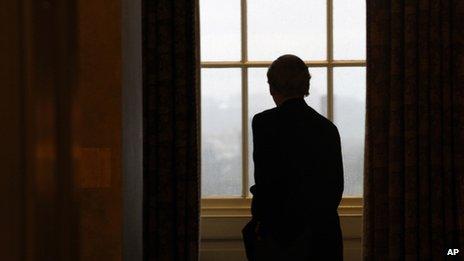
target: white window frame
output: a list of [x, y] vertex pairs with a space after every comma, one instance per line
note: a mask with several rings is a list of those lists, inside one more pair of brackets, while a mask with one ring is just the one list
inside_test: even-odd
[[[218, 197], [205, 197], [201, 199], [202, 208], [201, 217], [246, 217], [250, 216], [250, 207], [251, 199], [249, 191], [249, 158], [250, 154], [248, 146], [248, 134], [249, 129], [248, 114], [248, 68], [267, 68], [271, 65], [272, 61], [249, 61], [248, 56], [248, 41], [247, 0], [241, 0], [241, 61], [200, 61], [201, 68], [241, 68], [241, 85], [242, 135], [242, 193], [240, 197], [232, 197], [228, 196]], [[327, 35], [326, 60], [320, 60], [304, 61], [306, 65], [310, 68], [318, 67], [327, 69], [327, 118], [332, 121], [333, 119], [333, 69], [336, 67], [366, 67], [366, 60], [334, 60], [333, 55], [333, 0], [326, 0], [326, 17]], [[343, 216], [362, 216], [363, 197], [347, 196], [343, 198], [339, 208], [339, 214]]]

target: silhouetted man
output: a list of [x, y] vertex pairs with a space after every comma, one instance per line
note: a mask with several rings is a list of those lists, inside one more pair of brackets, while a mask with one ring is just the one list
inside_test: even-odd
[[254, 176], [256, 184], [249, 189], [253, 195], [252, 206], [252, 221], [242, 230], [249, 260], [343, 260], [342, 238], [337, 209], [341, 199], [343, 190], [343, 168], [339, 133], [335, 125], [306, 104], [303, 98], [309, 94], [309, 85], [310, 75], [306, 66], [301, 59], [293, 55], [284, 55], [275, 60], [268, 70], [267, 76], [271, 94], [277, 107], [255, 115], [252, 122], [253, 138], [253, 156], [255, 169]]

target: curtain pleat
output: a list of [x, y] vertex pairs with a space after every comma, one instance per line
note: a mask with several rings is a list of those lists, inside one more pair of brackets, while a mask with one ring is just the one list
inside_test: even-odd
[[197, 8], [195, 0], [171, 1], [157, 1], [143, 0], [143, 40], [144, 152], [144, 260], [198, 260], [200, 197], [199, 180], [198, 99], [198, 72], [199, 68], [197, 48]]
[[464, 159], [463, 125], [464, 117], [463, 107], [464, 69], [463, 21], [464, 6], [463, 1], [443, 0], [439, 1], [427, 0], [406, 1], [402, 0], [367, 1], [367, 95], [365, 180], [364, 260], [445, 260], [448, 248], [463, 248], [464, 238], [464, 203], [463, 163]]

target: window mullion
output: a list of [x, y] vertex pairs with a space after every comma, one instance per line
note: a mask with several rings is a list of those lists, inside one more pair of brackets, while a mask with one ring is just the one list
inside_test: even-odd
[[[242, 83], [241, 81], [242, 89], [242, 154], [242, 197], [245, 198], [248, 196], [248, 188], [249, 184], [248, 175], [249, 155], [248, 144], [248, 69], [245, 65], [241, 67], [242, 77]], [[242, 65], [246, 64], [248, 60], [247, 43], [247, 4], [246, 0], [241, 0], [241, 61]]]
[[[273, 63], [270, 61], [249, 61], [245, 62], [239, 61], [205, 61], [201, 63], [201, 68], [267, 68]], [[332, 60], [331, 62], [324, 60], [326, 61], [304, 61], [307, 66], [311, 68], [318, 67], [326, 68], [330, 66], [335, 67], [366, 67], [366, 60]]]
[[327, 28], [327, 62], [328, 60], [327, 69], [327, 117], [333, 122], [333, 0], [327, 0]]

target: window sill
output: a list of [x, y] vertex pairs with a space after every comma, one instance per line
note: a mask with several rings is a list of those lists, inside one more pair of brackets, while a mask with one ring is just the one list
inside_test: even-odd
[[[203, 198], [201, 201], [201, 217], [204, 218], [219, 218], [217, 217], [225, 218], [232, 217], [230, 218], [245, 217], [251, 217], [251, 213], [250, 209], [251, 203], [251, 198]], [[363, 213], [363, 197], [344, 197], [341, 202], [338, 211], [340, 216], [357, 217], [361, 217]]]

